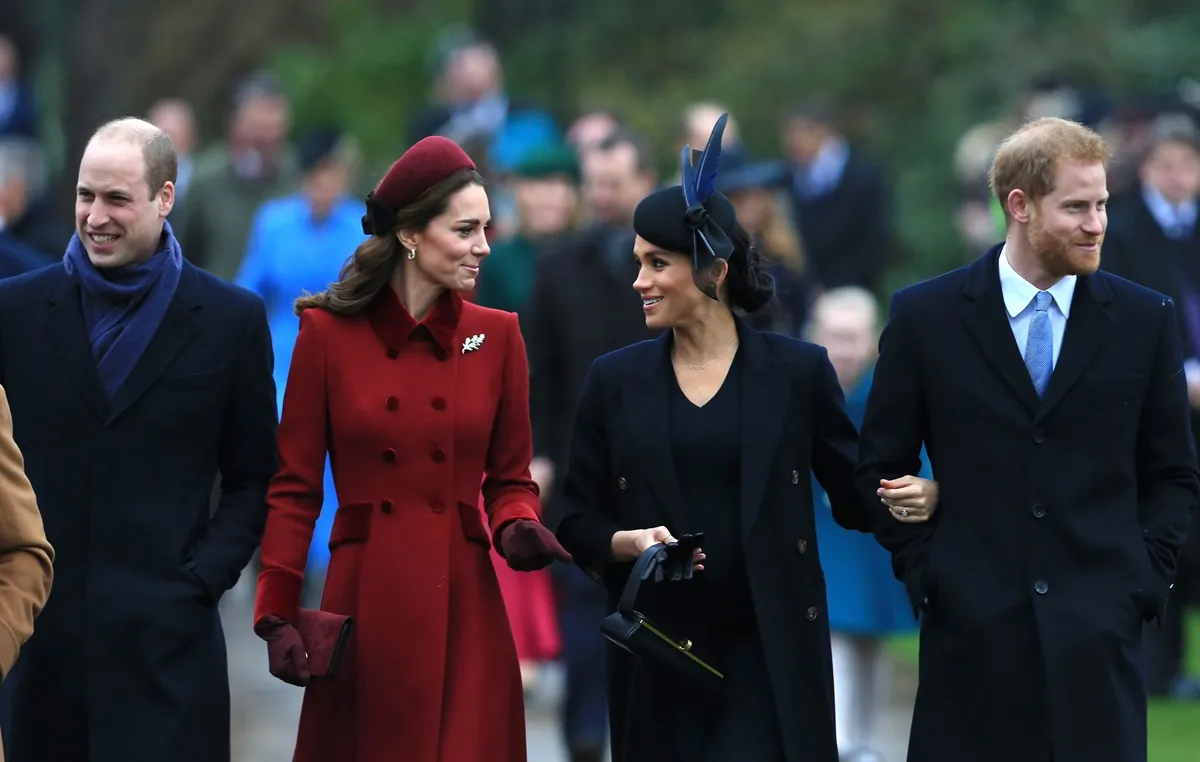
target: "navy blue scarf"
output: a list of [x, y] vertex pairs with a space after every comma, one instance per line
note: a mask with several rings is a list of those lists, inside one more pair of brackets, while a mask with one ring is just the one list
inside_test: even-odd
[[153, 257], [142, 263], [113, 268], [97, 268], [91, 262], [77, 232], [69, 242], [64, 259], [65, 271], [81, 286], [82, 306], [92, 352], [102, 385], [109, 400], [113, 398], [144, 352], [162, 320], [178, 286], [183, 260], [180, 247], [169, 224], [165, 223], [159, 249]]

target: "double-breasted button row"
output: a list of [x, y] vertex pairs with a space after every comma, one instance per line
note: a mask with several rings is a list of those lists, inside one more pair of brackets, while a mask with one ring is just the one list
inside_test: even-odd
[[811, 622], [816, 620], [818, 616], [818, 609], [814, 606], [810, 606], [806, 611], [806, 619]]
[[800, 476], [799, 471], [794, 469], [791, 473], [791, 481], [793, 485], [798, 484]]
[[[394, 412], [399, 409], [399, 400], [397, 396], [392, 395], [385, 398], [384, 405], [386, 410]], [[447, 402], [444, 398], [439, 396], [431, 399], [429, 403], [434, 410], [441, 411], [445, 410], [447, 406]]]
[[796, 548], [799, 554], [803, 555], [807, 552], [808, 546], [807, 540], [801, 538], [796, 544]]
[[618, 477], [617, 481], [617, 485], [620, 490], [625, 491], [628, 489], [628, 483], [626, 477]]
[[380, 505], [381, 511], [385, 514], [389, 514], [392, 512], [394, 505], [393, 501], [389, 499], [382, 500]]
[[[440, 447], [434, 447], [430, 452], [430, 457], [433, 462], [438, 463], [443, 463], [446, 459], [446, 454], [444, 449]], [[390, 464], [396, 462], [396, 454], [394, 448], [385, 448], [382, 453], [382, 460], [386, 463]]]

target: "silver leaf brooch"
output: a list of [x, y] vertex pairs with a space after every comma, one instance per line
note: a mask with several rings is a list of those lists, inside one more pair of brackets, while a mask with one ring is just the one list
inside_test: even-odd
[[467, 338], [463, 343], [462, 350], [462, 354], [477, 350], [482, 344], [485, 338], [485, 334], [478, 334]]

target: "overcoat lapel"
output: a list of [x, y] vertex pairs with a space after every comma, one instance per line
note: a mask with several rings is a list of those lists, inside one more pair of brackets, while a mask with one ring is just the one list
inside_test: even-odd
[[740, 454], [741, 490], [740, 512], [743, 537], [749, 538], [762, 505], [768, 481], [775, 466], [776, 454], [785, 419], [798, 413], [790, 409], [793, 403], [793, 381], [789, 366], [774, 361], [766, 341], [759, 332], [739, 320], [738, 329], [741, 345], [740, 351], [745, 353], [741, 367], [740, 429], [741, 433]]
[[964, 304], [962, 314], [968, 329], [983, 355], [1026, 408], [1032, 417], [1041, 403], [1026, 366], [1013, 335], [1002, 296], [997, 266], [1000, 247], [995, 247], [992, 251], [980, 258], [970, 267], [964, 287]]
[[1112, 327], [1112, 319], [1108, 312], [1108, 306], [1112, 297], [1108, 284], [1098, 276], [1080, 276], [1077, 282], [1059, 356], [1036, 414], [1035, 421], [1043, 418], [1072, 388], [1110, 335]]
[[102, 388], [92, 353], [83, 312], [79, 286], [66, 274], [65, 269], [48, 294], [48, 310], [45, 320], [49, 341], [63, 362], [69, 376], [76, 386], [80, 394], [97, 418], [103, 421], [107, 418], [109, 406]]
[[112, 423], [143, 395], [177, 356], [187, 347], [197, 331], [197, 326], [193, 312], [201, 307], [195, 299], [196, 284], [194, 273], [186, 264], [175, 293], [160, 324], [150, 342], [125, 381], [118, 389], [111, 403], [108, 422]]
[[1107, 309], [1112, 297], [1107, 283], [1099, 276], [1080, 276], [1077, 281], [1060, 353], [1043, 396], [1039, 398], [1013, 335], [1003, 300], [997, 266], [1000, 246], [972, 264], [965, 283], [963, 316], [969, 330], [983, 354], [1027, 409], [1034, 421], [1040, 420], [1060, 402], [1074, 385], [1111, 333], [1112, 321]]
[[[760, 512], [785, 422], [792, 411], [792, 379], [790, 369], [771, 356], [767, 343], [759, 333], [738, 320], [739, 351], [745, 353], [740, 371], [740, 460], [741, 488], [740, 505], [728, 507], [740, 511], [743, 535], [748, 537]], [[689, 507], [683, 504], [671, 445], [669, 408], [674, 378], [670, 359], [671, 333], [667, 331], [645, 345], [645, 358], [639, 364], [639, 372], [632, 374], [623, 395], [626, 418], [623, 427], [641, 468], [645, 471], [671, 530], [678, 532], [677, 526], [688, 527]]]
[[670, 361], [671, 331], [666, 331], [655, 339], [643, 345], [645, 357], [638, 362], [638, 372], [631, 374], [623, 395], [625, 418], [622, 427], [632, 451], [637, 454], [637, 468], [645, 473], [672, 532], [680, 533], [687, 524], [688, 513], [679, 488], [671, 444], [669, 407], [672, 386], [675, 382]]

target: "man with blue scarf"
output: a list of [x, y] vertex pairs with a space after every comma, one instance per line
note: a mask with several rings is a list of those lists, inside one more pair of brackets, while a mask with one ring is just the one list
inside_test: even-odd
[[[205, 273], [186, 262], [166, 218], [174, 205], [177, 158], [168, 136], [140, 119], [121, 119], [102, 126], [88, 143], [80, 164], [76, 200], [76, 230], [60, 267], [46, 268], [0, 282], [0, 382], [10, 395], [15, 439], [25, 455], [27, 472], [42, 511], [48, 538], [56, 549], [55, 586], [34, 635], [3, 687], [12, 709], [5, 735], [11, 762], [158, 762], [230, 760], [230, 711], [225, 644], [216, 602], [237, 580], [258, 544], [265, 520], [265, 494], [274, 469], [275, 400], [271, 344], [263, 303], [257, 296]], [[219, 473], [221, 498], [213, 511], [209, 499]]]

